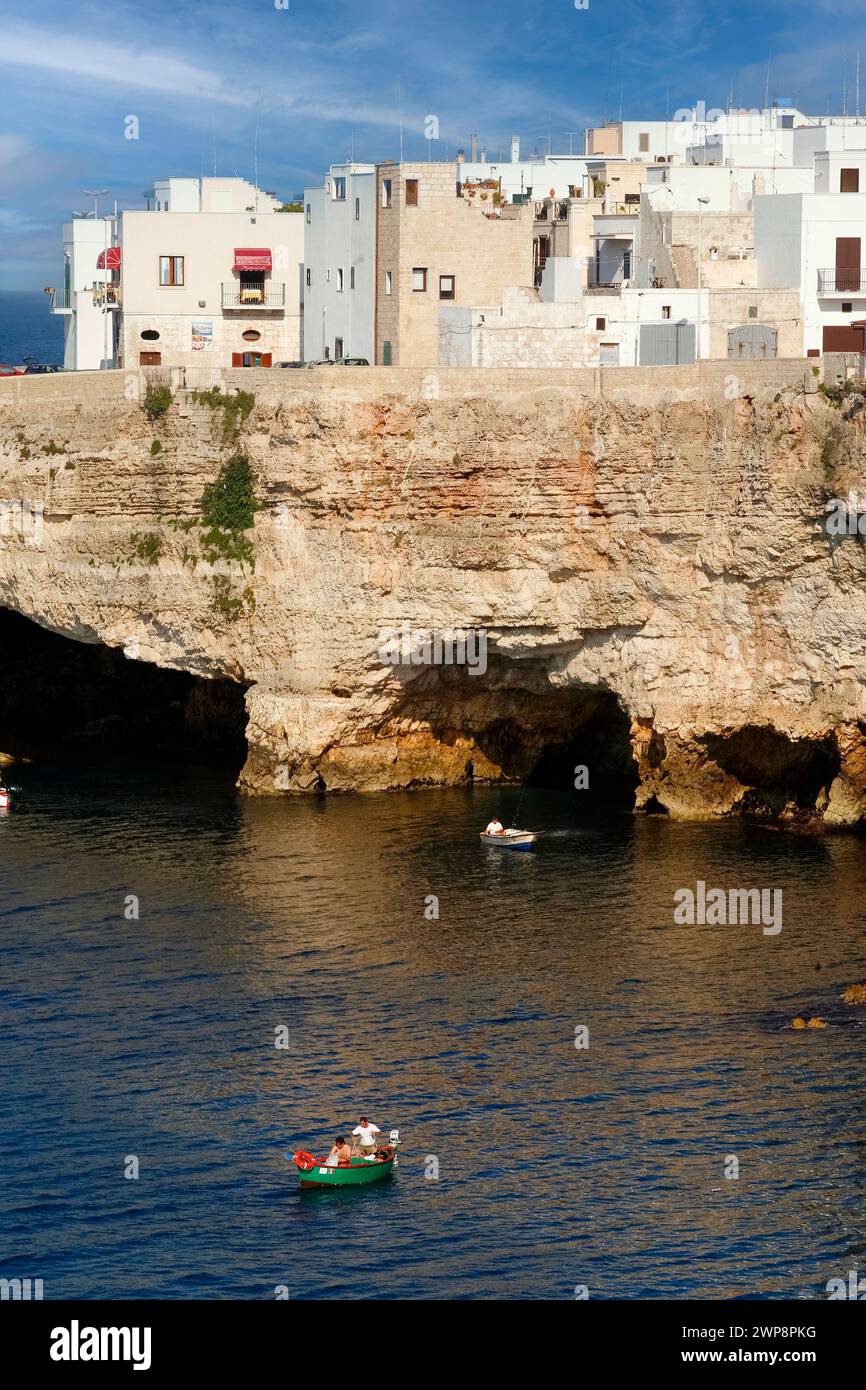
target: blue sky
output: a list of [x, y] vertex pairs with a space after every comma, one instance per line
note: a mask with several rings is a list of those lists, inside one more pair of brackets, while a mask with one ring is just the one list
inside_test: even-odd
[[[108, 188], [122, 206], [142, 206], [141, 194], [158, 176], [212, 173], [252, 176], [257, 127], [260, 185], [287, 198], [320, 179], [328, 164], [348, 156], [372, 160], [398, 156], [401, 88], [405, 113], [405, 157], [427, 158], [424, 118], [436, 114], [441, 135], [433, 157], [452, 157], [473, 131], [494, 152], [519, 133], [529, 154], [551, 134], [553, 150], [568, 150], [568, 134], [619, 115], [656, 118], [703, 100], [709, 106], [725, 106], [732, 88], [736, 102], [760, 106], [771, 57], [770, 92], [817, 113], [841, 109], [846, 36], [848, 77], [853, 91], [858, 31], [863, 33], [863, 88], [866, 107], [866, 35], [863, 0], [592, 0], [585, 11], [566, 0], [290, 0], [207, 0], [40, 0], [40, 4], [0, 1], [0, 288], [40, 288], [58, 274], [61, 223], [72, 208], [87, 207], [84, 188]], [[138, 117], [139, 139], [124, 139], [124, 120]]]

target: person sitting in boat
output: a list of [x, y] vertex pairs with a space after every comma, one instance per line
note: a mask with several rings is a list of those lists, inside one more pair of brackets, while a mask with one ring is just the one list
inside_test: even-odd
[[338, 1136], [335, 1141], [327, 1157], [326, 1166], [336, 1167], [351, 1166], [351, 1147], [343, 1136]]
[[504, 830], [502, 824], [495, 818], [486, 826], [485, 834], [490, 835], [500, 835], [504, 834]]
[[366, 1116], [361, 1116], [358, 1124], [353, 1131], [353, 1137], [357, 1137], [357, 1149], [363, 1155], [374, 1154], [377, 1146], [375, 1136], [381, 1133], [380, 1128], [368, 1120]]

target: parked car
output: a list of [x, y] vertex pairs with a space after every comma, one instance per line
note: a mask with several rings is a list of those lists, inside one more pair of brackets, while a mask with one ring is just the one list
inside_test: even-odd
[[350, 366], [370, 366], [369, 360], [361, 357], [343, 357], [336, 360], [335, 365]]
[[53, 364], [49, 364], [28, 362], [25, 368], [25, 374], [40, 374], [57, 373], [63, 370], [60, 366]]
[[290, 369], [297, 369], [305, 367], [306, 364], [302, 361], [285, 361], [276, 363], [275, 366], [279, 368]]
[[24, 375], [26, 369], [22, 366], [13, 366], [9, 364], [0, 363], [0, 377], [10, 377]]
[[321, 359], [319, 360], [307, 362], [305, 365], [308, 369], [319, 367], [330, 367], [334, 365], [334, 359]]

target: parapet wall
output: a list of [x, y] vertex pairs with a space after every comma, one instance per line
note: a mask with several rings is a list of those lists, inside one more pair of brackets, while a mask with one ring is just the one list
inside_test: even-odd
[[606, 399], [649, 407], [671, 401], [687, 402], [744, 396], [757, 400], [771, 400], [783, 390], [810, 395], [817, 389], [812, 362], [799, 358], [759, 360], [711, 360], [687, 366], [552, 369], [516, 368], [350, 368], [290, 369], [156, 368], [35, 375], [0, 379], [0, 411], [9, 403], [90, 402], [142, 399], [148, 378], [170, 381], [173, 390], [205, 389], [217, 383], [223, 390], [243, 389], [254, 392], [259, 402], [269, 405], [311, 397], [367, 402], [394, 395], [434, 400], [503, 399], [551, 393], [579, 400]]

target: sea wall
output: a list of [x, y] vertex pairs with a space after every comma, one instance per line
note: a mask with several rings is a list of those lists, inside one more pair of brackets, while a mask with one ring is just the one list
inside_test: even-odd
[[[855, 825], [866, 811], [866, 561], [859, 537], [830, 538], [823, 525], [828, 500], [866, 487], [863, 423], [819, 394], [811, 365], [797, 360], [594, 372], [350, 369], [224, 373], [225, 384], [256, 393], [245, 422], [193, 397], [177, 372], [169, 411], [151, 422], [140, 399], [145, 372], [23, 378], [0, 381], [0, 604], [74, 639], [121, 647], [131, 659], [247, 683], [248, 757], [240, 785], [257, 793], [363, 790], [522, 776], [552, 749], [568, 754], [582, 728], [621, 725], [639, 774], [636, 805], [686, 818], [751, 813], [833, 825]], [[226, 548], [200, 524], [203, 490], [239, 451], [251, 461], [258, 507], [248, 547]], [[383, 633], [406, 622], [413, 630], [484, 633], [485, 669], [383, 662]]]

